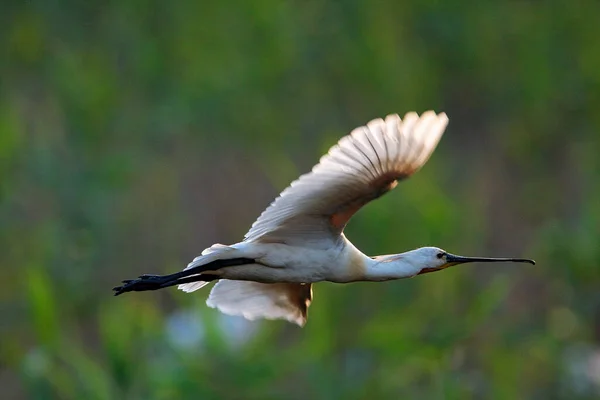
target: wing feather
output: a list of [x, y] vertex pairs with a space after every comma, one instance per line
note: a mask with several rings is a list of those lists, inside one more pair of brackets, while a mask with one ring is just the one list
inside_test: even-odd
[[420, 116], [413, 112], [407, 113], [403, 120], [396, 114], [387, 116], [385, 120], [376, 118], [363, 126], [356, 128], [348, 135], [340, 139], [320, 160], [309, 173], [303, 175], [282, 192], [278, 198], [262, 213], [245, 236], [245, 241], [257, 241], [287, 243], [305, 243], [327, 239], [337, 240], [350, 218], [363, 206], [394, 188], [399, 180], [409, 177], [424, 165], [436, 147], [448, 123], [447, 114], [428, 111]]
[[242, 316], [250, 320], [261, 318], [272, 319], [285, 319], [302, 327], [306, 323], [308, 310], [312, 299], [312, 285], [296, 283], [278, 283], [270, 284], [248, 281], [219, 280], [212, 290], [207, 301], [208, 307], [217, 308], [224, 314]]

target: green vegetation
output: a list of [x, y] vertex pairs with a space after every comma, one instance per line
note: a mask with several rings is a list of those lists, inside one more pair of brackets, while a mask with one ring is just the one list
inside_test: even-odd
[[[4, 2], [0, 16], [0, 330], [0, 383], [3, 399], [369, 399], [593, 399], [600, 395], [600, 372], [587, 359], [600, 356], [600, 38], [600, 2], [329, 1], [63, 1], [23, 0]], [[341, 136], [374, 117], [430, 109], [447, 112], [451, 123], [436, 153], [420, 173], [356, 215], [346, 234], [369, 255], [396, 252], [431, 244], [465, 255], [534, 257], [538, 265], [469, 265], [404, 281], [375, 284], [317, 284], [307, 326], [303, 330], [280, 321], [252, 323], [225, 317], [204, 305], [208, 289], [190, 296], [176, 290], [113, 296], [110, 289], [122, 279], [145, 273], [174, 273], [210, 244], [238, 242], [256, 217], [289, 182], [308, 169]]]

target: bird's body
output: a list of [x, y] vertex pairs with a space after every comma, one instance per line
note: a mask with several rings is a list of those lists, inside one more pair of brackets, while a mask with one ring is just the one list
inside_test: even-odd
[[[204, 272], [217, 275], [220, 279], [239, 280], [247, 280], [264, 283], [314, 283], [324, 281], [339, 283], [346, 283], [360, 281], [379, 281], [403, 278], [416, 275], [421, 269], [412, 266], [403, 259], [402, 254], [375, 258], [368, 257], [359, 250], [348, 240], [342, 235], [343, 240], [330, 247], [323, 249], [308, 248], [278, 243], [264, 243], [242, 242], [229, 246], [220, 245], [207, 249], [209, 253], [224, 251], [229, 258], [246, 258], [256, 260], [251, 264], [245, 264]], [[193, 262], [200, 263], [205, 262], [202, 255]], [[396, 258], [396, 262], [391, 265], [387, 257]], [[398, 268], [397, 264], [403, 264], [403, 268]]]
[[236, 257], [255, 259], [256, 263], [241, 265], [214, 271], [220, 278], [234, 280], [248, 280], [265, 283], [311, 283], [323, 281], [342, 282], [350, 281], [351, 264], [356, 264], [363, 268], [364, 260], [342, 242], [333, 247], [325, 249], [301, 248], [292, 245], [277, 243], [265, 243], [241, 242], [228, 247], [235, 250]]
[[491, 259], [458, 257], [434, 247], [426, 247], [400, 254], [386, 256], [368, 257], [355, 247], [342, 233], [349, 219], [364, 205], [393, 189], [398, 181], [408, 177], [423, 166], [437, 145], [448, 122], [446, 115], [428, 111], [419, 116], [415, 113], [408, 113], [402, 120], [397, 114], [374, 120], [341, 139], [320, 161], [311, 171], [292, 183], [261, 215], [253, 225], [243, 241], [229, 246], [217, 244], [206, 249], [181, 272], [165, 276], [145, 275], [135, 280], [124, 281], [125, 285], [115, 288], [117, 294], [129, 291], [153, 290], [175, 285], [185, 292], [194, 292], [213, 280], [218, 280], [206, 303], [228, 314], [242, 315], [249, 319], [262, 318], [281, 318], [303, 325], [306, 321], [308, 307], [312, 299], [312, 283], [323, 281], [342, 283], [361, 281], [379, 281], [406, 278], [443, 269], [454, 264], [476, 261], [504, 261], [533, 262], [521, 259]]

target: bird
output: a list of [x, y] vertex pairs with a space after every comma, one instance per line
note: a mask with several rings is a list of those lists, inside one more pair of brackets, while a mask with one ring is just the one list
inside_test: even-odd
[[436, 148], [449, 122], [447, 115], [429, 110], [423, 113], [409, 112], [402, 118], [397, 114], [374, 119], [343, 137], [327, 152], [311, 170], [294, 181], [267, 207], [253, 224], [242, 241], [231, 245], [215, 244], [207, 248], [182, 271], [167, 275], [144, 274], [135, 279], [121, 281], [123, 285], [113, 288], [115, 296], [132, 291], [149, 291], [175, 286], [187, 294], [196, 291], [213, 281], [217, 281], [206, 299], [206, 305], [228, 315], [242, 316], [248, 319], [282, 319], [304, 327], [313, 297], [312, 284], [324, 281], [339, 283], [397, 280], [443, 270], [454, 265], [476, 262], [510, 262], [535, 264], [535, 260], [516, 258], [463, 257], [435, 247], [423, 247], [397, 254], [369, 257], [359, 250], [345, 236], [344, 229], [353, 215], [364, 206], [395, 188], [398, 182], [406, 179], [422, 168]]

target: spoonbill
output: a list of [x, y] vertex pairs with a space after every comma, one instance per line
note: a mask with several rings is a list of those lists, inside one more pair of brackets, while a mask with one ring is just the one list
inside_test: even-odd
[[475, 262], [522, 262], [535, 264], [534, 260], [515, 258], [486, 258], [457, 256], [436, 247], [424, 247], [399, 254], [370, 257], [362, 253], [345, 237], [343, 230], [350, 219], [362, 206], [392, 190], [400, 180], [408, 178], [424, 165], [436, 147], [448, 123], [447, 114], [428, 111], [419, 116], [416, 112], [408, 112], [402, 120], [397, 114], [370, 121], [339, 140], [309, 173], [303, 175], [282, 192], [253, 224], [242, 242], [230, 245], [215, 244], [205, 250], [182, 271], [168, 275], [143, 275], [136, 279], [123, 281], [123, 285], [113, 289], [116, 295], [131, 291], [155, 290], [177, 285], [180, 290], [190, 293], [215, 280], [219, 280], [209, 294], [207, 305], [226, 314], [239, 315], [251, 320], [259, 318], [284, 319], [303, 327], [306, 322], [308, 308], [312, 300], [312, 284], [321, 281], [344, 283], [360, 281], [382, 281], [400, 279], [442, 270], [454, 265]]

